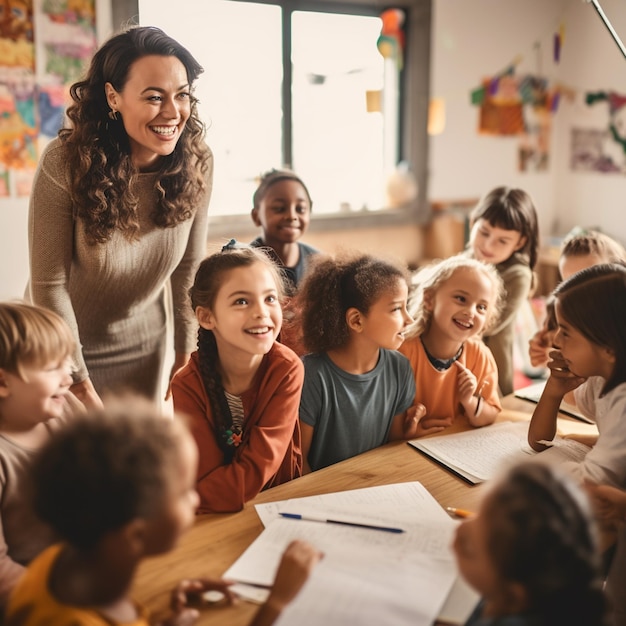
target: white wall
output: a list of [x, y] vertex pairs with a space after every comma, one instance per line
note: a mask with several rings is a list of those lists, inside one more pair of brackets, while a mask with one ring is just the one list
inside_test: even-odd
[[[0, 198], [0, 299], [22, 298], [28, 279], [28, 242], [27, 233], [28, 199], [23, 197]], [[96, 0], [96, 12], [97, 34], [99, 42], [105, 39], [111, 34], [111, 8], [110, 3], [104, 0]]]
[[[608, 124], [605, 105], [588, 106], [583, 103], [585, 91], [612, 90], [626, 94], [626, 62], [591, 4], [576, 0], [434, 0], [433, 43], [433, 61], [431, 77], [431, 96], [445, 98], [447, 123], [444, 134], [431, 138], [429, 192], [431, 198], [462, 198], [479, 196], [495, 186], [504, 184], [521, 187], [533, 195], [540, 213], [540, 227], [542, 235], [566, 233], [573, 225], [596, 226], [626, 242], [626, 222], [623, 218], [623, 198], [626, 194], [626, 176], [576, 172], [570, 171], [570, 133], [573, 126], [605, 129]], [[519, 56], [523, 57], [515, 73], [541, 73], [552, 82], [561, 82], [577, 92], [573, 103], [563, 98], [553, 120], [551, 163], [546, 173], [519, 173], [517, 167], [518, 138], [489, 137], [477, 133], [479, 108], [470, 103], [470, 94], [484, 78], [498, 74]], [[621, 37], [626, 38], [626, 6], [622, 0], [599, 0]], [[565, 38], [559, 65], [553, 62], [552, 38], [562, 22], [565, 26]]]
[[[540, 227], [543, 234], [562, 234], [574, 225], [597, 226], [626, 243], [626, 221], [623, 217], [626, 194], [626, 176], [571, 172], [569, 168], [570, 133], [573, 126], [605, 128], [607, 124], [605, 105], [585, 106], [583, 100], [585, 90], [612, 90], [626, 94], [626, 62], [590, 3], [579, 0], [434, 0], [433, 40], [432, 97], [445, 97], [447, 123], [445, 133], [431, 138], [430, 156], [429, 197], [433, 199], [476, 198], [496, 185], [505, 184], [522, 187], [533, 195], [540, 211]], [[500, 72], [520, 54], [523, 58], [516, 71], [520, 73], [537, 73], [538, 68], [552, 80], [560, 80], [578, 93], [574, 102], [562, 101], [554, 120], [551, 166], [548, 172], [524, 174], [517, 171], [517, 139], [480, 136], [477, 132], [478, 108], [470, 104], [470, 93], [484, 77]], [[0, 204], [0, 298], [21, 297], [27, 278], [27, 199], [1, 199]], [[621, 0], [599, 0], [619, 34], [626, 39], [626, 4]], [[567, 26], [560, 65], [552, 63], [552, 37], [561, 22]], [[100, 40], [110, 32], [110, 6], [103, 0], [97, 2]], [[534, 43], [541, 42], [541, 53], [536, 52]]]

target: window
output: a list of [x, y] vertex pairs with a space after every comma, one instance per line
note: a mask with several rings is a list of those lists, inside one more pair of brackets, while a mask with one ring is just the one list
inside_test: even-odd
[[[398, 162], [406, 159], [419, 180], [422, 198], [425, 184], [427, 98], [410, 97], [420, 89], [427, 94], [429, 37], [415, 37], [424, 54], [417, 77], [408, 54], [416, 55], [418, 46], [411, 44], [415, 23], [429, 33], [431, 0], [405, 0], [393, 6], [406, 6], [407, 45], [403, 75], [399, 74], [393, 59], [384, 59], [376, 47], [382, 24], [379, 14], [383, 9], [378, 1], [344, 2], [284, 0], [249, 2], [237, 0], [176, 0], [176, 11], [171, 11], [171, 0], [139, 0], [140, 23], [157, 25], [187, 46], [205, 69], [197, 88], [201, 116], [208, 128], [207, 139], [214, 153], [216, 167], [211, 212], [213, 222], [220, 216], [248, 215], [259, 174], [273, 167], [292, 167], [306, 183], [314, 200], [316, 214], [338, 215], [360, 219], [367, 215], [389, 213], [385, 190], [387, 178]], [[419, 203], [415, 202], [402, 213], [416, 215]]]

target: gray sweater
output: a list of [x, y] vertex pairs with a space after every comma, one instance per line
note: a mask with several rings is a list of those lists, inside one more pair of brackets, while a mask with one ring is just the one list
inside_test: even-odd
[[171, 228], [160, 228], [150, 218], [156, 199], [156, 173], [139, 173], [134, 191], [139, 200], [138, 213], [140, 224], [138, 239], [130, 241], [118, 230], [105, 243], [89, 245], [83, 224], [76, 218], [70, 195], [70, 181], [65, 148], [58, 138], [48, 145], [40, 160], [30, 200], [29, 227], [30, 277], [29, 294], [32, 301], [59, 313], [70, 326], [76, 338], [78, 347], [75, 357], [77, 368], [75, 382], [91, 377], [98, 392], [127, 387], [154, 398], [157, 394], [165, 347], [166, 318], [172, 316], [174, 329], [174, 348], [176, 352], [191, 353], [196, 345], [196, 323], [187, 294], [197, 267], [206, 252], [207, 211], [212, 184], [213, 162], [211, 157], [207, 174], [207, 191], [198, 203], [194, 217]]

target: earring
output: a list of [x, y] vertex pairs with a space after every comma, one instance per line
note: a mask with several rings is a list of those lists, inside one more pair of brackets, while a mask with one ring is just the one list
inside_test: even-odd
[[109, 119], [113, 120], [114, 121], [118, 121], [119, 117], [118, 116], [118, 111], [114, 109], [111, 109], [108, 114]]

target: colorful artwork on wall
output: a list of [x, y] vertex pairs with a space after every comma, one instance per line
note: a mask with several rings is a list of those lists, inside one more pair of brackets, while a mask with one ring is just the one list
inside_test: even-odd
[[69, 85], [78, 79], [96, 47], [95, 20], [95, 0], [0, 0], [0, 197], [28, 196], [41, 148], [54, 136], [62, 125]]

